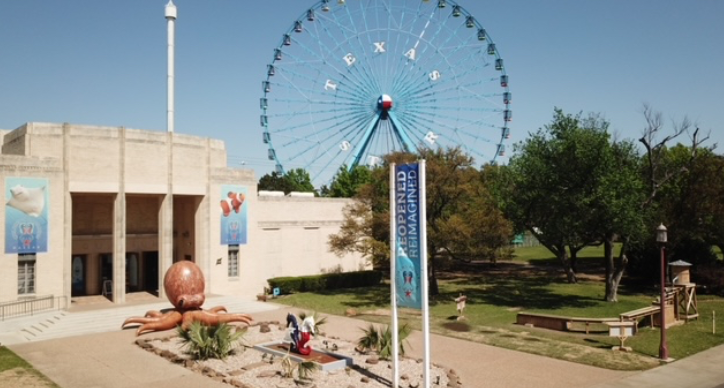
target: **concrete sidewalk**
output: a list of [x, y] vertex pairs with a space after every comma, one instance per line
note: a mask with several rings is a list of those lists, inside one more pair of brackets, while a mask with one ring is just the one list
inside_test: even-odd
[[[585, 388], [641, 387], [712, 388], [724, 388], [724, 345], [688, 358], [644, 372], [621, 372], [602, 369], [432, 334], [431, 339], [432, 362], [455, 369], [466, 388], [488, 387]], [[156, 388], [229, 387], [171, 363], [135, 346], [135, 330], [116, 331], [18, 344], [8, 346], [14, 351], [63, 388]], [[327, 335], [353, 341], [360, 336], [360, 328], [368, 326], [367, 322], [345, 317], [329, 316], [325, 328]], [[287, 312], [297, 313], [299, 309], [267, 304], [266, 310], [252, 314], [256, 321], [275, 321], [284, 322]], [[409, 339], [411, 347], [407, 355], [419, 358], [423, 350], [421, 333], [414, 332]]]

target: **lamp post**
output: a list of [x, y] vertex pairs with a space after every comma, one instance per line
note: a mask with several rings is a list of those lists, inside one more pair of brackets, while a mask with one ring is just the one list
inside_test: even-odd
[[656, 240], [660, 248], [660, 268], [661, 266], [660, 280], [661, 284], [660, 289], [661, 293], [660, 298], [660, 331], [661, 335], [659, 351], [659, 356], [660, 360], [665, 361], [669, 359], [666, 335], [666, 320], [665, 316], [666, 300], [665, 277], [666, 264], [665, 259], [665, 246], [667, 242], [667, 230], [663, 223], [656, 228]]

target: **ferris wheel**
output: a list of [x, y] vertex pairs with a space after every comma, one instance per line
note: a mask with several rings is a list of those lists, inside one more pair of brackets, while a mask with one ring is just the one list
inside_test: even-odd
[[475, 158], [478, 163], [494, 162], [505, 153], [504, 141], [510, 137], [509, 123], [512, 119], [511, 94], [504, 63], [492, 38], [480, 22], [453, 0], [321, 0], [301, 14], [283, 34], [267, 67], [260, 100], [263, 141], [268, 147], [268, 158], [276, 163], [276, 172], [282, 174], [292, 169], [305, 168], [315, 184], [328, 183], [342, 166], [379, 165], [384, 155], [397, 151], [415, 152], [421, 148], [458, 147]]

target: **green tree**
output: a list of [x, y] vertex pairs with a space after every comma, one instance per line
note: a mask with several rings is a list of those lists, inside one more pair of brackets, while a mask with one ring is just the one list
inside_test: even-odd
[[288, 171], [282, 175], [276, 172], [272, 172], [261, 177], [258, 184], [258, 190], [283, 191], [286, 195], [293, 191], [298, 192], [311, 192], [316, 194], [316, 191], [312, 183], [308, 172], [301, 168], [297, 168]]
[[598, 185], [590, 204], [590, 211], [586, 227], [603, 242], [604, 248], [605, 278], [605, 301], [617, 301], [617, 293], [619, 285], [627, 264], [624, 247], [624, 253], [614, 258], [614, 244], [617, 238], [622, 237], [626, 242], [632, 239], [639, 240], [646, 229], [647, 214], [642, 211], [641, 205], [645, 198], [645, 185], [640, 173], [641, 169], [640, 157], [633, 144], [629, 141], [612, 142], [605, 150], [605, 155], [600, 161], [601, 165], [601, 174]]
[[371, 169], [363, 165], [358, 165], [349, 170], [347, 166], [343, 164], [338, 171], [329, 187], [324, 190], [323, 195], [330, 197], [351, 198], [355, 196], [363, 185], [371, 182], [372, 176]]
[[505, 170], [500, 187], [497, 191], [506, 216], [514, 223], [517, 231], [528, 230], [559, 259], [569, 282], [576, 283], [575, 262], [576, 252], [586, 245], [598, 241], [599, 237], [590, 227], [592, 220], [590, 215], [591, 203], [598, 198], [602, 176], [610, 164], [606, 162], [610, 147], [607, 122], [594, 114], [584, 118], [580, 114], [573, 116], [556, 109], [552, 123], [539, 130], [523, 142], [515, 145], [516, 153]]
[[[484, 186], [479, 171], [473, 166], [473, 160], [458, 149], [442, 150], [425, 150], [418, 156], [426, 160], [427, 237], [428, 241], [427, 247], [430, 272], [430, 293], [434, 295], [437, 291], [435, 262], [446, 257], [467, 260], [484, 257], [493, 259], [500, 254], [500, 248], [510, 241], [512, 228], [508, 225]], [[389, 167], [391, 163], [401, 164], [413, 162], [419, 157], [412, 154], [397, 153], [386, 156], [384, 168], [372, 169], [371, 182], [360, 187], [354, 202], [345, 208], [345, 220], [339, 233], [329, 237], [330, 248], [339, 255], [348, 252], [358, 252], [370, 258], [377, 267], [389, 265]]]

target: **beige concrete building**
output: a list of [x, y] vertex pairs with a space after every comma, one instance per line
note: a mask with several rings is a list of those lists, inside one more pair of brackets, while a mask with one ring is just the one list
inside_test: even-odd
[[262, 291], [269, 277], [313, 274], [335, 270], [349, 271], [369, 268], [363, 258], [355, 255], [338, 257], [327, 250], [328, 235], [338, 231], [342, 218], [342, 209], [348, 200], [298, 196], [258, 195], [256, 179], [252, 170], [228, 168], [224, 143], [219, 140], [177, 134], [124, 128], [45, 123], [28, 123], [12, 131], [2, 131], [2, 150], [0, 160], [6, 205], [2, 208], [0, 231], [4, 237], [0, 263], [0, 301], [49, 295], [64, 297], [104, 294], [115, 303], [124, 303], [128, 292], [145, 291], [163, 296], [162, 280], [166, 269], [175, 261], [192, 260], [205, 272], [207, 294], [254, 295]]

